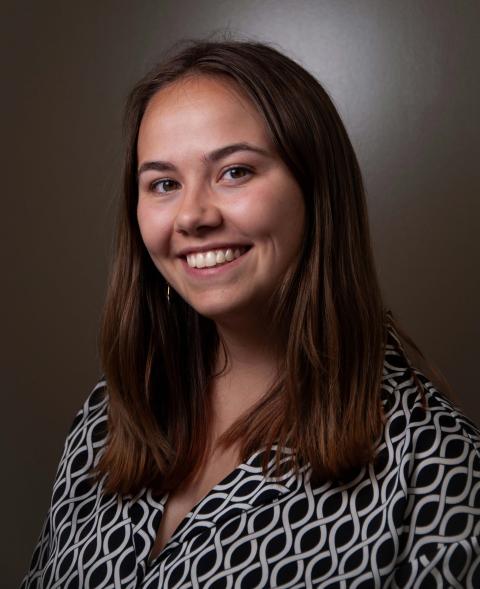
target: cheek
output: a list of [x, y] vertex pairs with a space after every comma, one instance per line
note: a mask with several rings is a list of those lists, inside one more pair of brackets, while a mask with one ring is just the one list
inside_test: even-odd
[[168, 226], [168, 222], [165, 215], [161, 215], [158, 211], [152, 211], [147, 207], [145, 207], [140, 204], [137, 210], [137, 219], [142, 239], [148, 251], [152, 257], [167, 255], [168, 251], [168, 237], [169, 233]]
[[272, 237], [287, 249], [295, 248], [302, 239], [305, 225], [305, 207], [302, 194], [296, 184], [287, 184], [278, 186], [278, 190], [271, 190], [262, 194], [258, 194], [250, 216], [253, 225], [257, 230], [258, 234]]

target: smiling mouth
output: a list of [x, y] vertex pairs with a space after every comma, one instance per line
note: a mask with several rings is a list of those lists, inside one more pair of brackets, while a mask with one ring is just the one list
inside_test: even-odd
[[244, 247], [220, 249], [203, 252], [193, 253], [186, 256], [185, 258], [190, 268], [203, 269], [213, 268], [226, 265], [240, 257], [250, 249], [250, 246], [242, 246]]

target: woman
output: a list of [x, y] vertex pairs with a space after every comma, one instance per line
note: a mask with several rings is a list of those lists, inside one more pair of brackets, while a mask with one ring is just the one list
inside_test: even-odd
[[101, 344], [105, 381], [99, 382], [71, 427], [55, 483], [51, 508], [23, 587], [213, 587], [385, 587], [480, 586], [480, 479], [479, 432], [406, 360], [391, 313], [384, 309], [374, 269], [361, 176], [351, 144], [332, 102], [316, 80], [304, 69], [272, 48], [257, 43], [195, 42], [158, 66], [133, 89], [127, 108], [127, 146], [124, 193], [119, 220], [116, 256], [104, 317]]

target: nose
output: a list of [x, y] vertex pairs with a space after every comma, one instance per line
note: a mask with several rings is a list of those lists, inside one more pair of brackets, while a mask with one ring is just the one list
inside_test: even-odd
[[199, 234], [219, 226], [222, 222], [222, 215], [220, 209], [213, 199], [208, 187], [204, 185], [200, 185], [189, 190], [185, 190], [175, 218], [174, 227], [178, 233], [193, 235]]

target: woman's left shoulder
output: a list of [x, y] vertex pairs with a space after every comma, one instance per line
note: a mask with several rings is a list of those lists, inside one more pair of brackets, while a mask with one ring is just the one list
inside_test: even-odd
[[[439, 453], [444, 458], [451, 458], [456, 453], [463, 458], [466, 452], [476, 455], [476, 459], [480, 461], [480, 430], [464, 413], [457, 405], [442, 392], [419, 369], [411, 367], [397, 342], [390, 336], [386, 348], [382, 386], [382, 396], [386, 421], [386, 433], [394, 434], [403, 431], [408, 439], [410, 449], [415, 454], [424, 452], [428, 449], [433, 453]], [[464, 448], [460, 448], [463, 442]]]
[[401, 526], [403, 536], [396, 566], [386, 586], [398, 586], [431, 587], [439, 579], [448, 581], [453, 586], [477, 587], [480, 580], [480, 547], [478, 541], [480, 533], [480, 432], [477, 426], [419, 370], [410, 366], [399, 344], [391, 341], [386, 350], [382, 388], [385, 422], [383, 433], [378, 449], [378, 456], [385, 472], [397, 482], [394, 501], [402, 509]]

